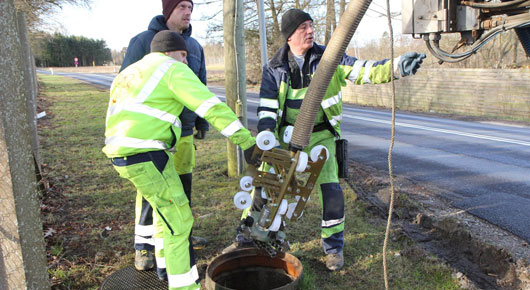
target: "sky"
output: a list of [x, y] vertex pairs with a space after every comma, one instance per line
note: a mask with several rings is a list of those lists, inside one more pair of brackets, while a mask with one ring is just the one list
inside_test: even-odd
[[[69, 35], [84, 36], [88, 38], [105, 40], [108, 47], [114, 50], [120, 50], [128, 45], [130, 39], [137, 34], [147, 29], [150, 20], [155, 16], [161, 14], [162, 10], [161, 0], [93, 0], [91, 8], [66, 5], [54, 17], [53, 22], [59, 25], [58, 32]], [[388, 31], [387, 17], [381, 17], [377, 11], [386, 12], [386, 0], [373, 0], [369, 9], [359, 26], [352, 40], [353, 43], [361, 44], [371, 40], [380, 38], [384, 31]], [[206, 41], [206, 30], [208, 26], [207, 21], [200, 21], [203, 16], [200, 11], [205, 11], [206, 6], [196, 6], [193, 12], [191, 23], [193, 27], [193, 32], [192, 36], [204, 45]], [[401, 6], [401, 0], [391, 0], [392, 11], [399, 11]], [[394, 33], [398, 34], [401, 30], [401, 20], [393, 20]]]

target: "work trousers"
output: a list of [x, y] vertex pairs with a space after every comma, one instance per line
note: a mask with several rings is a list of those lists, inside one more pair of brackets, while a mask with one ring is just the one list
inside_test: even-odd
[[194, 253], [190, 241], [190, 235], [194, 219], [185, 193], [175, 168], [172, 154], [164, 151], [153, 151], [123, 158], [116, 158], [112, 159], [114, 167], [122, 177], [132, 182], [141, 196], [151, 205], [154, 215], [154, 232], [155, 236], [159, 234], [164, 238], [159, 246], [161, 254], [164, 258], [162, 263], [167, 267], [169, 289], [200, 289], [198, 272], [195, 263]]
[[[154, 229], [153, 225], [155, 221], [156, 217], [154, 217], [152, 209], [149, 203], [138, 193], [136, 198], [135, 223], [135, 250], [147, 250], [151, 251], [155, 248], [155, 243], [161, 244], [161, 241], [155, 241], [155, 239], [159, 239], [161, 237], [154, 237]], [[173, 157], [175, 168], [178, 174], [191, 207], [192, 175], [193, 168], [195, 167], [195, 147], [193, 143], [193, 135], [188, 135], [190, 136], [181, 137], [178, 142], [176, 148], [176, 152]]]
[[[343, 250], [344, 246], [344, 224], [345, 220], [344, 207], [344, 195], [342, 189], [339, 184], [338, 171], [338, 166], [336, 158], [335, 136], [328, 130], [321, 130], [323, 131], [313, 132], [311, 136], [310, 143], [303, 151], [309, 154], [312, 149], [318, 145], [322, 145], [326, 147], [329, 153], [329, 157], [323, 167], [317, 180], [317, 187], [322, 209], [321, 236], [323, 249], [326, 254], [337, 253]], [[280, 141], [282, 148], [288, 148], [288, 145]], [[283, 136], [284, 127], [279, 136]]]

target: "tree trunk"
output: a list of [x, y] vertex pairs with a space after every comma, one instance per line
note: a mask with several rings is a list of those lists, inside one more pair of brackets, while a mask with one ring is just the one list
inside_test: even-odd
[[38, 196], [35, 178], [35, 166], [31, 142], [30, 127], [28, 123], [28, 107], [26, 101], [26, 92], [24, 80], [23, 64], [20, 41], [13, 0], [2, 0], [0, 4], [1, 15], [0, 20], [0, 75], [0, 103], [2, 107], [0, 111], [0, 184], [1, 231], [0, 238], [0, 289], [49, 289], [43, 233]]
[[[245, 94], [246, 88], [245, 59], [245, 54], [243, 28], [243, 17], [242, 0], [224, 0], [223, 12], [224, 16], [223, 22], [224, 24], [224, 35], [225, 77], [226, 99], [227, 104], [238, 116], [246, 127], [246, 98]], [[235, 177], [244, 171], [244, 159], [241, 150], [230, 141], [227, 141], [228, 176]]]
[[337, 27], [336, 12], [334, 0], [333, 0], [332, 11], [333, 9], [332, 14], [333, 16], [331, 20], [332, 21], [331, 24], [332, 32], [335, 31], [336, 27]]
[[335, 25], [336, 25], [335, 17], [334, 0], [327, 0], [326, 24], [325, 37], [325, 45], [327, 45], [328, 44]]
[[278, 18], [278, 13], [275, 6], [274, 1], [275, 0], [270, 0], [270, 4], [271, 14], [273, 21], [273, 34], [272, 36], [275, 41], [278, 47], [280, 44], [284, 42], [284, 40], [281, 34], [279, 21]]

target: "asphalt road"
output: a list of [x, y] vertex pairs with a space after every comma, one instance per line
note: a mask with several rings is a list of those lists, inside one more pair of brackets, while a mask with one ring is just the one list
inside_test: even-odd
[[[394, 174], [404, 176], [417, 182], [437, 186], [451, 193], [446, 197], [453, 205], [502, 228], [530, 242], [530, 127], [459, 121], [441, 118], [399, 113], [396, 116], [396, 135], [393, 156]], [[391, 112], [361, 108], [345, 105], [342, 125], [343, 137], [349, 140], [349, 159], [383, 170], [387, 170], [387, 159], [391, 129]], [[96, 74], [72, 74], [57, 73], [109, 88], [114, 75]], [[257, 123], [256, 109], [258, 102], [258, 94], [247, 92], [248, 116], [249, 128], [255, 128]], [[224, 98], [224, 88], [211, 87], [212, 92]], [[42, 73], [50, 73], [46, 71], [38, 71]]]

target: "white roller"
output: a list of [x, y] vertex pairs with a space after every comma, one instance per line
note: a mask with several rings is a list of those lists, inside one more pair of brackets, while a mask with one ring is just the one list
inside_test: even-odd
[[298, 163], [296, 169], [297, 172], [303, 172], [307, 168], [308, 160], [308, 154], [304, 152], [300, 152]]
[[321, 145], [316, 145], [310, 152], [310, 157], [313, 162], [317, 162], [321, 151], [323, 150], [321, 149], [325, 149], [326, 158], [326, 162], [329, 158], [329, 152], [327, 148], [325, 146]]
[[281, 203], [280, 204], [278, 211], [278, 213], [279, 215], [283, 215], [287, 212], [288, 208], [288, 204], [287, 200], [283, 199]]
[[261, 198], [263, 199], [267, 199], [267, 195], [264, 189], [262, 187], [261, 192]]
[[248, 192], [252, 190], [253, 186], [252, 184], [253, 180], [254, 179], [250, 176], [245, 176], [240, 179], [240, 185], [241, 189]]
[[[297, 200], [297, 203], [299, 201], [301, 197], [298, 195], [296, 197], [295, 195], [295, 199]], [[306, 201], [306, 202], [310, 200], [310, 196], [309, 196]]]
[[290, 125], [288, 126], [287, 126], [285, 130], [283, 135], [283, 139], [284, 143], [290, 143], [294, 127]]
[[274, 219], [271, 225], [268, 229], [269, 231], [276, 232], [279, 230], [281, 223], [281, 216], [277, 214]]
[[297, 203], [290, 203], [288, 206], [288, 211], [287, 209], [286, 217], [289, 219], [291, 219], [295, 209], [297, 205]]
[[263, 150], [264, 151], [271, 150], [276, 145], [276, 141], [275, 137], [273, 133], [269, 131], [261, 131], [256, 137], [256, 143], [259, 149]]
[[242, 191], [237, 193], [236, 193], [233, 200], [235, 205], [238, 209], [244, 209], [248, 208], [251, 204], [252, 199], [250, 194], [247, 192]]

